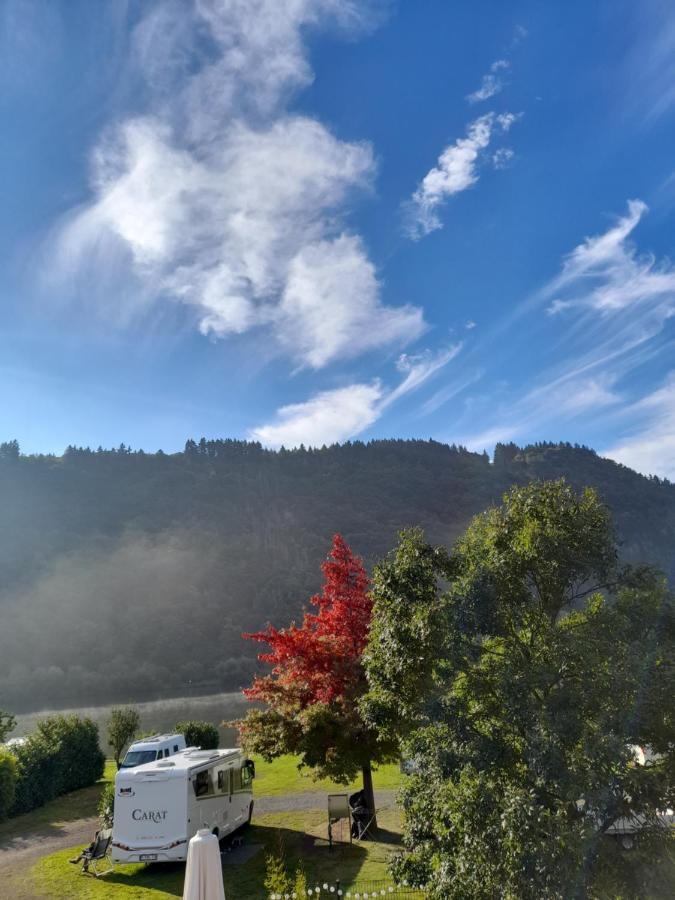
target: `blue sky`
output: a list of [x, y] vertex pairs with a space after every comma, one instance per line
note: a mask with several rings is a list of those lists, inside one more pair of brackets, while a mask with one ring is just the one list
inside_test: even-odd
[[675, 264], [675, 8], [665, 0], [548, 3], [446, 0], [165, 0], [161, 2], [5, 0], [0, 11], [1, 294], [0, 393], [3, 438], [17, 437], [25, 451], [60, 452], [68, 444], [180, 449], [187, 437], [251, 437], [274, 447], [392, 436], [434, 438], [491, 451], [496, 441], [567, 440], [586, 444], [643, 472], [675, 477]]

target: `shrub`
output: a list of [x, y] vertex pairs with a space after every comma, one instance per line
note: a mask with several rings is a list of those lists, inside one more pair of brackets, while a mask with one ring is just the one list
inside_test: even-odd
[[264, 885], [267, 892], [268, 896], [288, 896], [292, 888], [292, 883], [286, 871], [285, 864], [283, 858], [276, 854], [269, 854], [266, 858], [266, 869]]
[[12, 753], [16, 756], [18, 771], [14, 803], [10, 815], [17, 815], [34, 809], [53, 799], [58, 792], [60, 762], [59, 757], [59, 749], [46, 741], [43, 735], [34, 732], [23, 744], [12, 747]]
[[14, 803], [18, 773], [18, 769], [16, 757], [8, 750], [0, 749], [0, 821], [7, 818]]
[[99, 799], [97, 809], [100, 819], [102, 828], [111, 828], [113, 824], [115, 789], [114, 783], [107, 783], [104, 788]]
[[66, 793], [93, 784], [103, 776], [105, 762], [105, 757], [99, 746], [98, 737], [98, 728], [91, 719], [75, 716], [54, 715], [38, 722], [36, 733], [42, 736], [49, 745], [59, 748], [59, 774], [56, 794]]
[[307, 881], [305, 873], [301, 865], [296, 868], [293, 890], [294, 891], [293, 896], [297, 896], [299, 898], [305, 897], [307, 889]]
[[55, 715], [40, 721], [35, 732], [22, 744], [11, 748], [16, 759], [18, 772], [14, 802], [10, 815], [15, 815], [32, 810], [48, 802], [58, 795], [95, 783], [104, 773], [105, 758], [98, 744], [98, 731], [93, 721], [75, 716]]
[[0, 744], [4, 743], [7, 737], [15, 727], [16, 721], [15, 716], [0, 709]]
[[211, 723], [200, 721], [187, 721], [177, 723], [175, 727], [176, 731], [184, 735], [187, 746], [195, 746], [204, 749], [216, 749], [219, 745], [219, 733], [217, 727]]
[[140, 724], [140, 715], [134, 707], [114, 707], [111, 712], [108, 722], [108, 742], [113, 751], [113, 756], [118, 769], [120, 769], [122, 753], [125, 746], [133, 740]]

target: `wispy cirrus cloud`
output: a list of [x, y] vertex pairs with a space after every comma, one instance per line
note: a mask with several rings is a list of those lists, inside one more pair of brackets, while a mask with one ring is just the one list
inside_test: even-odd
[[358, 435], [379, 419], [386, 409], [405, 395], [417, 390], [439, 373], [462, 350], [459, 343], [434, 352], [429, 349], [415, 355], [402, 354], [397, 361], [397, 370], [405, 376], [395, 387], [386, 388], [379, 379], [368, 383], [358, 383], [318, 393], [303, 402], [283, 406], [277, 411], [274, 421], [250, 430], [249, 437], [271, 447], [293, 447], [302, 444], [309, 446], [320, 446], [345, 440]]
[[[502, 400], [492, 415], [493, 423], [466, 438], [468, 445], [482, 448], [500, 440], [538, 437], [565, 422], [611, 419], [615, 426], [622, 422], [627, 438], [604, 452], [646, 473], [672, 473], [671, 433], [675, 418], [669, 411], [673, 395], [672, 380], [663, 389], [635, 399], [629, 377], [648, 361], [671, 350], [663, 330], [675, 313], [675, 266], [667, 259], [658, 259], [654, 254], [640, 251], [634, 241], [634, 233], [648, 208], [641, 200], [630, 200], [626, 213], [603, 232], [585, 239], [564, 257], [559, 273], [537, 294], [535, 316], [544, 305], [550, 318], [556, 319], [558, 348], [565, 362], [539, 374], [538, 386], [518, 396]], [[658, 466], [657, 440], [662, 440], [664, 451]]]
[[519, 116], [509, 112], [497, 115], [491, 112], [472, 121], [467, 128], [467, 135], [445, 148], [439, 157], [436, 165], [425, 175], [406, 207], [408, 236], [417, 240], [442, 227], [439, 209], [449, 198], [470, 188], [479, 180], [479, 165], [495, 134], [508, 132]]
[[627, 213], [603, 234], [587, 238], [566, 257], [561, 273], [545, 289], [544, 295], [552, 298], [548, 313], [555, 314], [572, 307], [593, 309], [597, 312], [608, 314], [642, 304], [657, 305], [655, 311], [667, 316], [672, 313], [675, 288], [675, 268], [667, 261], [658, 262], [652, 254], [640, 254], [629, 238], [649, 208], [642, 200], [629, 200]]
[[597, 415], [606, 409], [620, 403], [621, 397], [614, 389], [615, 377], [611, 375], [601, 376], [587, 376], [574, 372], [570, 372], [557, 378], [545, 381], [513, 402], [505, 404], [497, 422], [478, 433], [468, 434], [461, 439], [470, 449], [481, 450], [497, 443], [513, 440], [525, 435], [538, 435], [552, 429], [559, 431], [562, 424], [589, 413]]
[[491, 98], [502, 91], [504, 87], [503, 73], [510, 68], [510, 62], [506, 59], [501, 58], [494, 61], [490, 67], [489, 72], [483, 75], [480, 87], [466, 97], [469, 103], [473, 104], [484, 101]]
[[82, 278], [85, 286], [109, 271], [113, 280], [130, 279], [128, 292], [140, 304], [171, 300], [192, 308], [200, 331], [217, 339], [258, 329], [299, 365], [316, 369], [379, 347], [407, 344], [425, 330], [422, 310], [410, 305], [391, 307], [382, 302], [380, 284], [363, 242], [346, 224], [351, 197], [370, 188], [376, 170], [370, 144], [339, 140], [318, 120], [289, 112], [290, 97], [313, 79], [302, 35], [309, 27], [335, 27], [352, 34], [371, 26], [374, 4], [341, 0], [197, 0], [188, 4], [166, 0], [151, 8], [134, 31], [132, 66], [142, 73], [149, 97], [146, 112], [111, 126], [92, 153], [91, 201], [72, 213], [61, 227], [57, 243], [58, 273]]
[[604, 455], [646, 474], [655, 474], [675, 481], [675, 372], [671, 372], [664, 385], [629, 406], [623, 411], [624, 417], [630, 421], [630, 426], [624, 429], [624, 434], [617, 442], [602, 451]]

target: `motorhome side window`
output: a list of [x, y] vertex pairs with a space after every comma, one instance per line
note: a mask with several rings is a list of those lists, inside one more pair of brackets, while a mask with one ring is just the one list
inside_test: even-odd
[[222, 793], [229, 793], [230, 791], [229, 769], [220, 769], [217, 774], [217, 781], [218, 791]]
[[212, 795], [214, 794], [213, 785], [209, 771], [205, 770], [196, 774], [193, 784], [194, 793], [196, 797], [202, 797]]

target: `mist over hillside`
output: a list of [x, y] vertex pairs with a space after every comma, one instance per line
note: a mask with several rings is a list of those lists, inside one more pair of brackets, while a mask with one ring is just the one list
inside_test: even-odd
[[561, 445], [498, 445], [493, 463], [484, 455], [434, 442], [396, 440], [352, 443], [318, 450], [269, 451], [252, 442], [201, 440], [177, 454], [69, 449], [61, 456], [21, 456], [15, 443], [1, 445], [0, 457], [0, 707], [17, 711], [236, 690], [248, 682], [255, 666], [256, 646], [241, 639], [241, 631], [257, 630], [268, 621], [280, 625], [299, 615], [321, 583], [319, 566], [339, 530], [369, 567], [394, 546], [400, 528], [420, 524], [432, 541], [451, 545], [473, 515], [495, 502], [509, 486], [537, 478], [567, 478], [576, 488], [593, 484], [613, 512], [625, 560], [651, 562], [675, 578], [675, 485], [639, 475], [584, 448]]

